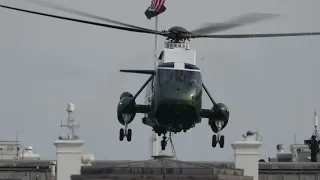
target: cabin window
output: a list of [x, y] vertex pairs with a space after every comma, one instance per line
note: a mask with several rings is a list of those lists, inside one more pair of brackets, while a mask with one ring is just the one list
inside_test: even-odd
[[171, 69], [158, 69], [158, 73], [159, 81], [160, 84], [167, 84], [172, 82], [175, 83], [185, 83], [191, 85], [201, 85], [202, 82], [201, 77], [201, 73], [198, 71], [179, 70]]

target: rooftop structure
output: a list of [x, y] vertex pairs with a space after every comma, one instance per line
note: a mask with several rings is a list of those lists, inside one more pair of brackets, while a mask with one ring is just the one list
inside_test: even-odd
[[[262, 142], [258, 142], [252, 137], [254, 133], [247, 133], [247, 135], [243, 141], [237, 141], [232, 145], [235, 150], [235, 165], [229, 164], [209, 162], [192, 162], [176, 160], [169, 156], [164, 155], [160, 156], [154, 156], [153, 159], [141, 161], [98, 161], [92, 162], [92, 166], [81, 166], [81, 174], [75, 174], [71, 176], [72, 180], [84, 179], [88, 180], [99, 179], [173, 179], [218, 179], [216, 180], [222, 179], [257, 180], [258, 172], [259, 146]], [[245, 159], [247, 163], [244, 163], [243, 159]], [[249, 166], [245, 164], [251, 164]]]
[[22, 160], [40, 160], [40, 155], [33, 153], [33, 149], [32, 146], [29, 146], [24, 149], [22, 154], [20, 154], [19, 159]]
[[59, 137], [59, 140], [55, 141], [54, 144], [56, 146], [57, 150], [57, 180], [63, 180], [70, 179], [71, 175], [71, 174], [75, 174], [80, 173], [81, 161], [82, 149], [84, 142], [81, 140], [79, 140], [79, 136], [75, 134], [75, 128], [79, 128], [80, 126], [75, 124], [75, 121], [73, 115], [75, 108], [74, 104], [70, 103], [67, 106], [67, 110], [68, 116], [67, 121], [67, 125], [63, 125], [67, 127], [68, 127], [68, 136], [65, 138]]
[[46, 161], [37, 160], [33, 161], [29, 160], [1, 160], [0, 163], [0, 179], [4, 179], [8, 180], [12, 179], [23, 180], [55, 180], [55, 161], [46, 160]]
[[21, 143], [22, 145], [21, 141], [0, 141], [0, 160], [5, 159], [19, 159], [19, 153], [22, 146]]
[[[258, 133], [248, 131], [243, 140], [232, 143], [234, 151], [234, 162], [191, 161], [185, 161], [177, 160], [172, 156], [159, 152], [159, 147], [152, 150], [152, 159], [140, 161], [134, 161], [126, 160], [116, 161], [94, 160], [93, 154], [82, 154], [82, 147], [84, 143], [77, 135], [74, 135], [71, 127], [67, 137], [54, 142], [57, 148], [57, 161], [53, 160], [40, 160], [40, 156], [33, 153], [31, 146], [26, 147], [23, 151], [13, 158], [5, 159], [0, 160], [0, 179], [48, 180], [62, 180], [71, 179], [75, 180], [79, 179], [84, 180], [109, 179], [183, 179], [218, 179], [265, 180], [290, 179], [290, 180], [311, 179], [318, 179], [318, 174], [320, 174], [320, 163], [316, 162], [310, 162], [310, 150], [308, 145], [304, 144], [294, 144], [290, 146], [290, 153], [285, 152], [285, 147], [281, 143], [276, 146], [278, 152], [272, 160], [276, 162], [266, 162], [259, 158], [259, 148], [263, 142], [258, 137]], [[17, 147], [21, 142], [2, 141], [3, 148], [5, 143], [8, 145], [15, 144]], [[153, 147], [154, 148], [156, 139], [152, 139]]]
[[243, 176], [244, 172], [242, 169], [235, 169], [230, 167], [220, 166], [220, 167], [214, 164], [206, 163], [200, 163], [181, 161], [176, 160], [169, 158], [160, 158], [158, 159], [154, 159], [142, 161], [119, 161], [107, 162], [109, 161], [95, 163], [90, 167], [81, 167], [81, 175], [72, 175], [72, 180], [85, 179], [92, 180], [90, 179], [95, 179], [98, 177], [101, 179], [128, 179], [132, 178], [139, 179], [175, 179], [179, 178], [182, 179], [191, 178], [196, 179], [207, 178], [220, 179], [239, 178], [251, 180], [253, 177], [247, 177]]
[[[268, 161], [271, 162], [312, 162], [311, 153], [311, 140], [305, 140], [305, 144], [297, 144], [296, 142], [290, 146], [290, 152], [285, 152], [284, 149], [284, 145], [282, 144], [278, 144], [277, 147], [278, 152], [277, 152], [276, 156], [272, 157], [269, 158]], [[318, 144], [320, 140], [317, 129], [318, 125], [318, 117], [316, 111], [314, 113], [314, 131], [312, 135], [316, 137], [317, 141]], [[320, 155], [315, 148], [315, 155], [318, 163], [320, 160]]]

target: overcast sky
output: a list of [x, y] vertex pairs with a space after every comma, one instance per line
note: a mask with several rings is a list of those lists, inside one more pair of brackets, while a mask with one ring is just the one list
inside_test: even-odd
[[[154, 36], [120, 31], [31, 15], [0, 8], [0, 81], [1, 85], [0, 104], [0, 117], [1, 121], [0, 136], [3, 140], [14, 140], [18, 130], [18, 139], [23, 141], [25, 146], [32, 145], [43, 159], [55, 159], [55, 148], [52, 143], [64, 132], [60, 129], [60, 122], [67, 117], [66, 104], [72, 101], [76, 106], [75, 118], [81, 122], [80, 136], [85, 142], [84, 152], [94, 154], [96, 159], [148, 159], [150, 155], [150, 142], [151, 128], [142, 124], [140, 114], [130, 126], [133, 131], [132, 142], [118, 142], [119, 130], [122, 126], [118, 122], [116, 115], [116, 106], [122, 91], [136, 92], [149, 76], [134, 74], [121, 74], [117, 71], [121, 68], [136, 68], [149, 69], [154, 67], [152, 63]], [[313, 112], [316, 107], [320, 111], [319, 57], [320, 37], [297, 37], [254, 39], [200, 39], [192, 41], [191, 47], [196, 49], [199, 60], [197, 64], [202, 69], [203, 79], [215, 99], [228, 105], [231, 112], [229, 125], [222, 132], [226, 138], [224, 149], [211, 147], [212, 132], [206, 119], [188, 132], [179, 134], [174, 137], [175, 146], [178, 157], [183, 160], [232, 160], [234, 154], [230, 144], [248, 130], [258, 130], [263, 137], [263, 146], [261, 150], [261, 157], [266, 158], [276, 153], [276, 144], [283, 143], [287, 152], [296, 134], [298, 143], [310, 137], [313, 131]], [[314, 0], [270, 0], [266, 1], [244, 0], [238, 1], [226, 0], [222, 1], [212, 0], [167, 0], [167, 11], [159, 17], [159, 28], [166, 29], [178, 24], [190, 30], [208, 22], [219, 22], [250, 12], [283, 14], [284, 17], [230, 30], [223, 33], [266, 33], [320, 31], [320, 25], [315, 21], [320, 15], [319, 9], [320, 1]], [[154, 21], [146, 19], [144, 12], [151, 0], [54, 0], [59, 4], [98, 15], [150, 28], [154, 27]], [[8, 5], [62, 15], [77, 17], [69, 14], [51, 10], [16, 0], [1, 0], [1, 4]], [[204, 95], [204, 108], [212, 108], [208, 96]], [[143, 103], [144, 94], [140, 94], [137, 102]], [[162, 37], [159, 46], [163, 48]]]

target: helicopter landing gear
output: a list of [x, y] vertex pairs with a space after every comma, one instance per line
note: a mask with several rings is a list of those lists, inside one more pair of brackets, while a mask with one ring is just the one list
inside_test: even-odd
[[161, 147], [162, 151], [164, 151], [166, 147], [167, 143], [167, 138], [165, 134], [164, 133], [163, 139], [161, 141]]
[[128, 121], [131, 117], [131, 115], [123, 115], [123, 119], [125, 120], [125, 128], [121, 128], [119, 132], [119, 140], [122, 141], [123, 141], [124, 137], [126, 137], [128, 142], [130, 142], [132, 137], [132, 130], [130, 129], [128, 129]]
[[124, 137], [126, 137], [128, 142], [130, 142], [132, 137], [132, 130], [131, 129], [127, 129], [127, 132], [126, 129], [122, 128], [121, 127], [119, 134], [119, 140], [122, 141], [123, 141]]
[[224, 147], [224, 135], [219, 136], [221, 135], [218, 133], [218, 135], [213, 135], [212, 140], [212, 147], [216, 147], [216, 146], [219, 142], [220, 148], [222, 148]]
[[217, 143], [219, 143], [221, 149], [222, 148], [224, 147], [224, 136], [219, 134], [221, 133], [220, 132], [223, 125], [223, 122], [221, 121], [216, 121], [216, 125], [218, 129], [218, 131], [217, 135], [213, 135], [212, 140], [212, 147], [216, 147]]

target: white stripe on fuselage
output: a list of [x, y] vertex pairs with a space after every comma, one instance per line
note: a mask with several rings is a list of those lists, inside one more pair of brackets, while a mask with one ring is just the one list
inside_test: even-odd
[[156, 69], [164, 69], [177, 70], [191, 71], [201, 72], [201, 70], [195, 69], [183, 69], [177, 68], [163, 67], [159, 67]]
[[185, 63], [179, 63], [175, 62], [174, 65], [174, 69], [184, 70], [185, 68]]

